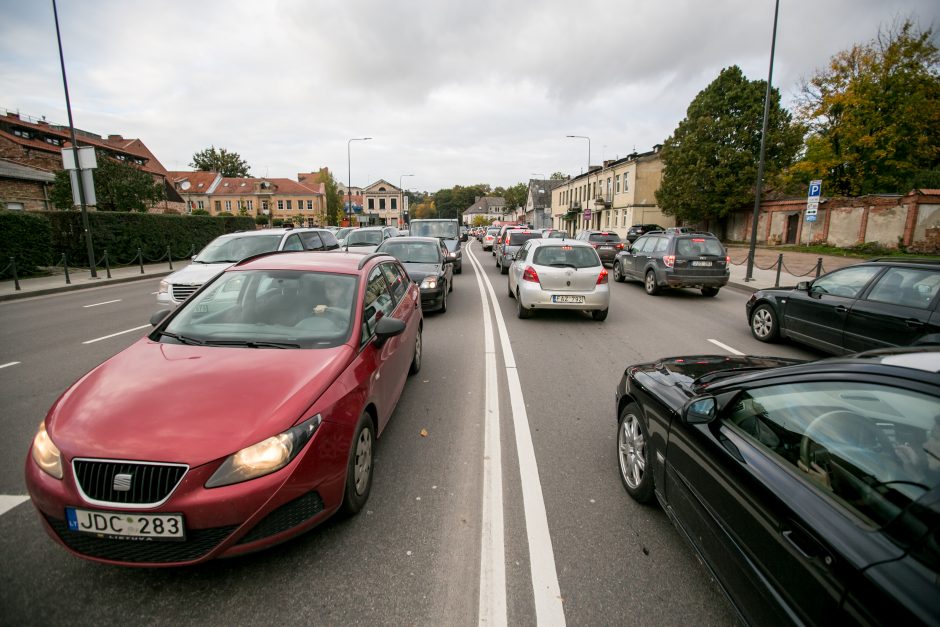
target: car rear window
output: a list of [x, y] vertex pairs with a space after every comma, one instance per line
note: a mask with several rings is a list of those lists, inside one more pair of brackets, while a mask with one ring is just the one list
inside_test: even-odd
[[570, 266], [577, 268], [597, 267], [601, 264], [599, 257], [592, 247], [580, 246], [541, 246], [536, 249], [532, 263], [539, 265], [563, 267]]
[[618, 234], [614, 233], [594, 233], [589, 236], [589, 242], [618, 243], [622, 241]]
[[676, 254], [680, 256], [712, 255], [717, 256], [725, 256], [724, 248], [718, 240], [713, 238], [694, 237], [678, 238], [676, 244]]
[[541, 233], [537, 232], [509, 232], [509, 246], [520, 246], [525, 242], [531, 239], [541, 238]]

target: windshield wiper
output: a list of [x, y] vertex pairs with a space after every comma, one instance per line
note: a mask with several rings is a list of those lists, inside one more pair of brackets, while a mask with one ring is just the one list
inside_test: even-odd
[[299, 344], [293, 343], [269, 341], [245, 340], [214, 340], [210, 341], [206, 341], [204, 345], [215, 346], [241, 346], [251, 348], [276, 348], [281, 349], [296, 348], [300, 348]]
[[203, 346], [207, 343], [205, 341], [190, 337], [165, 331], [158, 331], [158, 335], [169, 337], [178, 341], [183, 344]]
[[749, 371], [766, 370], [768, 366], [744, 366], [714, 371], [713, 371], [696, 378], [693, 382], [694, 385], [699, 385], [713, 381], [717, 379], [733, 376]]

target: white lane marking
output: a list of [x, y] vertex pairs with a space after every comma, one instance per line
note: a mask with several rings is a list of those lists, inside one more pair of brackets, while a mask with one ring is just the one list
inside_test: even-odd
[[151, 326], [150, 324], [146, 324], [130, 329], [122, 331], [101, 337], [86, 341], [82, 342], [82, 344], [90, 344], [115, 337], [117, 336], [147, 328]]
[[114, 299], [116, 300], [112, 300], [93, 304], [83, 306], [83, 308], [88, 308], [95, 307], [107, 304], [113, 304], [111, 303], [121, 302], [122, 299]]
[[483, 307], [485, 367], [485, 396], [484, 437], [482, 521], [481, 527], [479, 599], [478, 624], [489, 626], [504, 626], [508, 624], [505, 570], [505, 552], [500, 431], [497, 362], [490, 309], [480, 272], [473, 267]]
[[12, 362], [9, 362], [5, 364], [0, 365], [0, 369], [20, 364], [22, 362], [16, 361]]
[[566, 623], [541, 485], [522, 389], [501, 311], [491, 283], [482, 270], [482, 265], [468, 248], [468, 256], [485, 283], [493, 306], [505, 365], [511, 404], [522, 488], [530, 562], [530, 573], [532, 582], [537, 621], [538, 625], [565, 625]]
[[0, 495], [0, 516], [24, 502], [30, 499], [28, 496], [12, 495]]
[[714, 339], [708, 339], [708, 341], [725, 350], [735, 355], [743, 355], [746, 353], [737, 350], [726, 345], [721, 342]]
[[155, 295], [159, 294], [159, 292], [152, 292], [151, 295]]

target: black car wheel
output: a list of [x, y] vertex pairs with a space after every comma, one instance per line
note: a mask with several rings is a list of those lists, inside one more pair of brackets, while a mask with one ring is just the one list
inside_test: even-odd
[[444, 290], [441, 294], [441, 306], [436, 309], [440, 312], [443, 313], [447, 311], [447, 290]]
[[613, 274], [615, 282], [624, 282], [625, 278], [622, 269], [620, 261], [615, 260], [613, 264]]
[[649, 471], [649, 459], [647, 441], [647, 430], [641, 419], [641, 411], [638, 405], [630, 402], [620, 413], [617, 439], [619, 467], [621, 479], [626, 490], [635, 501], [642, 503], [649, 502], [653, 495], [653, 480], [652, 475]]
[[701, 290], [702, 295], [706, 297], [712, 297], [716, 296], [719, 292], [720, 288], [714, 287], [702, 287]]
[[607, 319], [609, 309], [602, 310], [595, 310], [591, 311], [592, 318], [596, 321], [603, 321]]
[[654, 270], [651, 269], [646, 272], [645, 278], [645, 288], [646, 292], [650, 295], [655, 295], [659, 293], [660, 289], [657, 283]]
[[375, 440], [372, 421], [370, 415], [364, 412], [358, 423], [350, 452], [345, 485], [345, 491], [341, 509], [342, 513], [346, 515], [356, 515], [367, 502], [371, 488], [373, 469], [373, 455]]
[[522, 303], [517, 292], [516, 296], [517, 306], [517, 315], [519, 319], [529, 319], [532, 315], [532, 311], [530, 308], [526, 308]]
[[761, 304], [754, 309], [751, 314], [750, 325], [751, 331], [753, 336], [760, 341], [765, 342], [774, 342], [779, 336], [779, 326], [776, 313], [770, 305], [766, 304]]
[[461, 274], [462, 272], [462, 263], [458, 263], [455, 268], [454, 273], [457, 274]]
[[502, 265], [501, 263], [500, 270], [501, 274], [507, 274], [509, 269], [509, 265], [508, 267], [504, 262]]
[[417, 374], [420, 371], [422, 362], [422, 333], [420, 327], [419, 328], [416, 338], [413, 359], [409, 368], [409, 375]]

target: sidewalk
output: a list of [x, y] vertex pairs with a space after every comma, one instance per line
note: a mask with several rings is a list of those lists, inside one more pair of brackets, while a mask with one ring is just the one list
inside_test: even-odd
[[91, 278], [90, 270], [81, 268], [69, 268], [69, 277], [70, 283], [66, 283], [66, 278], [63, 268], [57, 267], [53, 269], [54, 274], [50, 276], [19, 278], [20, 290], [16, 291], [13, 279], [0, 281], [0, 302], [43, 295], [97, 287], [146, 279], [160, 278], [187, 266], [190, 263], [188, 259], [173, 262], [171, 270], [168, 262], [143, 265], [143, 275], [139, 265], [115, 268], [110, 269], [111, 278], [107, 278], [107, 271], [102, 268], [97, 269], [97, 278]]
[[[116, 268], [112, 268], [110, 280], [103, 269], [97, 269], [98, 278], [91, 279], [89, 269], [69, 268], [70, 285], [66, 283], [63, 268], [55, 268], [56, 275], [19, 279], [21, 290], [16, 291], [12, 280], [0, 281], [0, 302], [4, 301], [146, 279], [163, 277], [188, 265], [188, 260], [174, 261], [172, 271], [167, 262], [143, 265], [143, 275], [138, 265]], [[745, 281], [748, 247], [729, 246], [727, 250], [732, 262], [729, 286], [749, 291], [773, 287], [777, 279], [777, 263], [779, 252], [772, 248], [757, 248], [755, 252], [755, 263], [751, 281]], [[784, 252], [784, 262], [779, 281], [780, 286], [795, 286], [798, 282], [812, 280], [815, 276], [815, 269], [819, 254]], [[826, 273], [838, 268], [859, 263], [862, 259], [834, 256], [822, 256], [822, 272]]]

